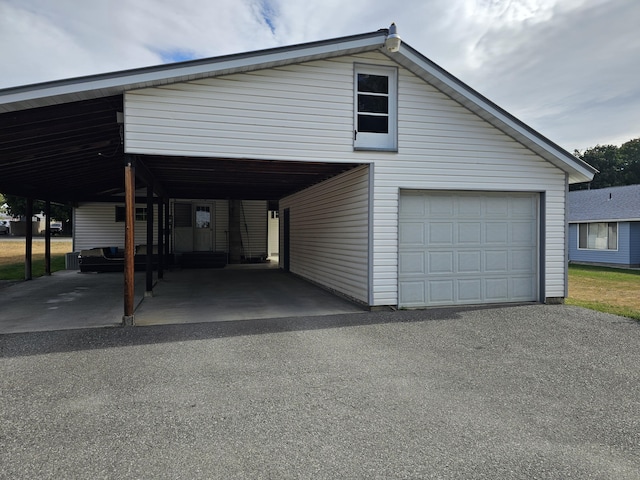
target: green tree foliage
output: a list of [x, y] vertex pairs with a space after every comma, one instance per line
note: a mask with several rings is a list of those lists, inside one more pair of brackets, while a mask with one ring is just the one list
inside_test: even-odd
[[591, 182], [574, 185], [571, 186], [571, 190], [594, 189], [617, 186], [636, 184], [640, 184], [640, 138], [631, 140], [618, 147], [614, 145], [600, 145], [588, 149], [583, 152], [575, 151], [574, 154], [578, 157], [599, 170]]
[[[26, 212], [26, 198], [7, 194], [3, 196], [8, 206], [7, 213], [15, 217], [23, 216]], [[56, 204], [51, 203], [51, 218], [63, 222], [68, 222], [71, 220], [72, 212], [72, 206]], [[34, 214], [44, 212], [46, 202], [37, 200], [34, 203], [33, 212]]]

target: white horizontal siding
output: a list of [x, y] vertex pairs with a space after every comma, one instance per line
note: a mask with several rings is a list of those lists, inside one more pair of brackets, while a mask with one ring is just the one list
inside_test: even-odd
[[[124, 248], [125, 238], [125, 222], [115, 222], [115, 206], [124, 206], [123, 203], [116, 204], [110, 203], [83, 203], [74, 209], [74, 250], [78, 251], [91, 248], [112, 246]], [[135, 221], [134, 237], [136, 245], [146, 244], [146, 221]], [[154, 244], [157, 244], [157, 206], [154, 205]], [[147, 204], [136, 204], [137, 208], [145, 208]]]
[[[369, 169], [365, 165], [345, 173], [286, 198], [280, 201], [280, 217], [283, 217], [282, 209], [290, 208], [290, 271], [364, 303], [368, 303], [369, 281], [369, 254], [368, 249], [369, 227]], [[283, 238], [281, 230], [280, 240], [282, 244]]]
[[126, 148], [129, 153], [208, 156], [324, 162], [375, 163], [374, 176], [372, 285], [374, 305], [397, 305], [398, 201], [399, 189], [521, 191], [545, 194], [545, 297], [563, 297], [565, 290], [565, 174], [470, 111], [403, 68], [398, 69], [398, 152], [353, 151], [353, 70], [355, 62], [392, 66], [398, 66], [382, 54], [367, 53], [344, 57], [129, 92], [125, 96]]

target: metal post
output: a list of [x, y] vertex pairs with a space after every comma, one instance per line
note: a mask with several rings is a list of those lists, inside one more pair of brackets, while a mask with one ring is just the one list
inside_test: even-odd
[[125, 231], [124, 266], [124, 306], [123, 325], [127, 326], [131, 326], [135, 325], [134, 318], [135, 275], [134, 265], [135, 245], [135, 170], [133, 159], [128, 155], [125, 164]]

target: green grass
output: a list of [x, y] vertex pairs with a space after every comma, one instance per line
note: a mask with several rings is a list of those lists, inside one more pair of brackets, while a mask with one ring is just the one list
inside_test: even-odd
[[640, 271], [593, 266], [575, 265], [569, 265], [569, 296], [565, 302], [570, 305], [574, 305], [598, 311], [627, 317], [640, 320]]
[[[23, 261], [22, 263], [15, 263], [4, 265], [0, 265], [0, 280], [23, 280], [25, 276], [25, 269]], [[51, 255], [51, 271], [53, 272], [65, 269], [65, 254], [59, 254], [57, 255]], [[33, 278], [43, 276], [45, 273], [45, 263], [44, 259], [34, 259], [32, 262], [32, 274]]]

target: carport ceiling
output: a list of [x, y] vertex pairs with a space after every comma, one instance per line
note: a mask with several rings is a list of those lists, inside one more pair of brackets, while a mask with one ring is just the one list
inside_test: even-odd
[[[123, 100], [121, 95], [113, 96], [0, 114], [0, 192], [4, 193], [56, 201], [108, 201], [112, 195], [121, 195], [124, 190], [124, 159], [121, 128], [117, 121], [117, 112], [123, 112]], [[314, 163], [270, 160], [159, 156], [145, 155], [136, 157], [139, 172], [148, 171], [164, 194], [172, 198], [216, 198], [276, 200], [355, 167], [354, 163]], [[139, 180], [137, 186], [144, 185]]]

